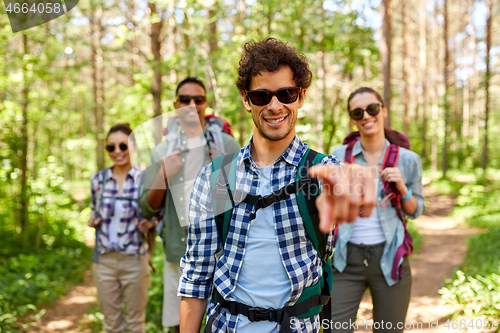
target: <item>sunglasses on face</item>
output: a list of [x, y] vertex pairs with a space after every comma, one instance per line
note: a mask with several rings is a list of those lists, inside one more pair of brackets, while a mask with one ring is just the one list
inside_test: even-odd
[[269, 104], [275, 95], [280, 103], [286, 104], [290, 104], [295, 102], [298, 98], [300, 94], [301, 88], [299, 87], [286, 87], [273, 91], [260, 89], [248, 91], [246, 93], [247, 98], [251, 101], [251, 103], [257, 106], [263, 106]]
[[[128, 147], [127, 144], [123, 143], [120, 143], [118, 146], [121, 151], [127, 151]], [[107, 145], [106, 148], [107, 151], [110, 152], [110, 153], [115, 151], [115, 145]]]
[[376, 116], [380, 111], [382, 104], [380, 103], [374, 103], [367, 106], [366, 109], [358, 108], [349, 111], [350, 117], [354, 120], [360, 120], [364, 117], [364, 113], [365, 111], [371, 116]]
[[197, 95], [193, 96], [189, 95], [179, 95], [178, 97], [178, 101], [182, 104], [186, 104], [186, 105], [190, 104], [191, 100], [195, 100], [194, 101], [196, 105], [200, 105], [206, 102], [206, 96]]

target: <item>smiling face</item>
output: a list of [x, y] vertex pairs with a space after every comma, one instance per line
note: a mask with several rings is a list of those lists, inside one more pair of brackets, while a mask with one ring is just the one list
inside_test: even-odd
[[[256, 106], [247, 98], [244, 91], [242, 93], [244, 105], [248, 111], [251, 111], [254, 125], [254, 129], [253, 134], [257, 139], [261, 138], [270, 141], [278, 141], [292, 139], [295, 135], [295, 124], [297, 119], [298, 109], [302, 107], [306, 90], [302, 88], [302, 94], [294, 103], [286, 104], [279, 101], [276, 96], [273, 96], [269, 104], [262, 106]], [[289, 66], [284, 66], [274, 72], [263, 72], [259, 75], [254, 76], [251, 81], [250, 90], [254, 90], [261, 89], [273, 91], [287, 87], [295, 87], [296, 83], [293, 79], [293, 73]]]
[[[352, 119], [350, 120], [352, 124], [356, 125], [362, 137], [363, 136], [373, 136], [384, 132], [384, 118], [387, 117], [387, 112], [386, 107], [382, 106], [379, 113], [375, 116], [371, 116], [365, 111], [362, 119], [357, 121]], [[368, 92], [364, 92], [355, 95], [349, 103], [349, 110], [353, 110], [357, 108], [366, 109], [368, 105], [376, 103], [381, 103], [375, 94]]]
[[[196, 113], [188, 111], [192, 109], [188, 109], [185, 113], [179, 115], [184, 122], [184, 125], [189, 126], [199, 126], [200, 122], [204, 127], [204, 121], [205, 113], [208, 103], [206, 100], [200, 104], [196, 104], [192, 98], [188, 104], [181, 103], [177, 97], [177, 101], [174, 103], [174, 107], [177, 109], [191, 105], [195, 106], [196, 110]], [[190, 82], [182, 85], [179, 89], [178, 96], [184, 95], [185, 96], [205, 96], [205, 90], [199, 84]]]
[[[110, 133], [107, 139], [107, 146], [113, 146], [114, 148], [113, 152], [108, 152], [109, 156], [115, 165], [122, 166], [126, 165], [131, 163], [130, 159], [129, 148], [128, 135], [120, 131], [116, 132]], [[127, 145], [127, 149], [125, 151], [121, 151], [120, 144], [124, 144]]]

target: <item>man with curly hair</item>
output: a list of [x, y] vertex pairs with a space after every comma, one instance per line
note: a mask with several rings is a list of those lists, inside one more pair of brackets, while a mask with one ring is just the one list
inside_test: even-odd
[[[200, 171], [194, 185], [190, 200], [188, 246], [187, 251], [181, 260], [181, 275], [178, 292], [181, 297], [180, 324], [181, 332], [190, 333], [199, 332], [204, 313], [207, 307], [207, 321], [204, 332], [319, 332], [320, 295], [314, 292], [320, 285], [324, 264], [333, 251], [333, 227], [334, 223], [352, 222], [359, 214], [360, 204], [365, 206], [360, 216], [369, 216], [375, 202], [373, 183], [367, 172], [354, 173], [355, 166], [340, 165], [334, 157], [319, 154], [320, 165], [309, 168], [309, 175], [321, 179], [323, 188], [315, 203], [319, 211], [319, 229], [328, 235], [323, 236], [325, 249], [321, 255], [311, 240], [311, 233], [307, 232], [303, 212], [299, 207], [297, 196], [301, 190], [291, 194], [286, 192], [295, 181], [303, 160], [311, 151], [296, 135], [295, 128], [298, 111], [303, 106], [306, 89], [311, 85], [312, 75], [306, 59], [286, 44], [271, 37], [258, 42], [249, 42], [243, 45], [237, 84], [245, 107], [252, 115], [254, 127], [250, 142], [236, 154], [219, 157]], [[230, 216], [218, 210], [222, 201], [219, 196], [227, 193], [231, 201]], [[359, 184], [367, 188], [364, 195], [348, 195], [347, 188]], [[220, 223], [221, 216], [226, 216], [224, 223]]]

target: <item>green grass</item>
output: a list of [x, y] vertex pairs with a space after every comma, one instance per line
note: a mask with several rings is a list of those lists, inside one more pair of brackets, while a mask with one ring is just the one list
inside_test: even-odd
[[0, 259], [0, 290], [2, 290], [0, 297], [0, 332], [19, 332], [31, 326], [43, 315], [44, 311], [39, 311], [39, 305], [55, 302], [59, 296], [66, 293], [75, 285], [82, 282], [84, 277], [82, 272], [89, 268], [90, 249], [83, 244], [75, 241], [72, 247], [64, 247], [40, 250], [35, 253], [18, 255]]
[[467, 252], [461, 265], [455, 273], [453, 279], [446, 280], [446, 285], [440, 291], [445, 302], [459, 304], [461, 309], [454, 315], [462, 313], [472, 318], [481, 315], [498, 318], [500, 314], [500, 191], [500, 180], [495, 178], [491, 179], [482, 178], [469, 182], [459, 189], [458, 203], [451, 216], [464, 222], [471, 227], [486, 228], [485, 232], [474, 236], [469, 239]]

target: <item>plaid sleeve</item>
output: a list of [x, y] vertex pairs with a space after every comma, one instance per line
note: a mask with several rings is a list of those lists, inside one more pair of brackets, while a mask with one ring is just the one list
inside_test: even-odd
[[[332, 229], [328, 235], [326, 245], [326, 253], [327, 251], [329, 257], [333, 255], [334, 243], [334, 232]], [[323, 164], [330, 164], [339, 165], [341, 164], [339, 160], [338, 160], [334, 157], [330, 155], [329, 155], [325, 157], [324, 157], [321, 162]]]
[[215, 255], [221, 247], [216, 224], [213, 214], [210, 185], [211, 163], [201, 169], [197, 176], [191, 193], [189, 215], [190, 224], [188, 233], [187, 250], [180, 263], [182, 274], [179, 281], [178, 296], [206, 299], [210, 297], [213, 281], [213, 274], [216, 262]]

